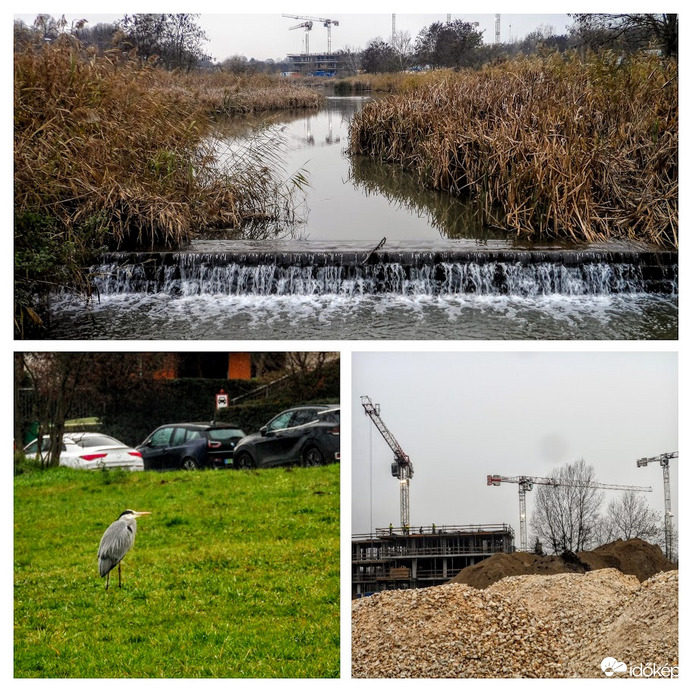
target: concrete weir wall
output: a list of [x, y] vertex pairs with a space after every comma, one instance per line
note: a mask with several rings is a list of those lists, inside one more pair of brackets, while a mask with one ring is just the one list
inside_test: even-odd
[[[230, 283], [247, 283], [249, 274], [262, 272], [262, 283], [269, 281], [295, 280], [323, 282], [319, 292], [333, 292], [343, 282], [360, 282], [371, 293], [416, 291], [414, 283], [425, 292], [514, 293], [526, 280], [533, 281], [537, 292], [629, 293], [640, 292], [677, 295], [677, 253], [668, 251], [602, 250], [519, 250], [477, 249], [429, 251], [410, 250], [366, 251], [286, 251], [108, 253], [103, 256], [101, 264], [92, 268], [94, 276], [108, 277], [99, 288], [103, 291], [122, 291], [125, 284], [132, 290], [157, 291], [176, 281], [214, 282], [217, 286], [227, 278]], [[575, 288], [575, 281], [583, 286]]]
[[523, 264], [532, 264], [547, 262], [572, 266], [597, 262], [634, 264], [639, 266], [666, 267], [677, 266], [677, 253], [672, 251], [602, 250], [548, 250], [467, 249], [463, 250], [420, 251], [410, 250], [380, 251], [371, 255], [370, 251], [300, 251], [274, 252], [270, 251], [208, 252], [116, 252], [104, 254], [101, 259], [105, 263], [138, 264], [151, 262], [162, 265], [179, 264], [186, 261], [216, 265], [235, 263], [252, 266], [262, 264], [274, 264], [278, 266], [360, 266], [364, 264], [391, 263], [417, 267], [425, 265], [443, 263], [519, 262]]

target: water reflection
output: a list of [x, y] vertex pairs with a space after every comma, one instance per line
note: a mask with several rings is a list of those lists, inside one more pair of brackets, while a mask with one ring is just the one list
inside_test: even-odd
[[499, 230], [489, 228], [483, 225], [481, 216], [474, 205], [444, 192], [433, 191], [425, 188], [415, 175], [402, 168], [366, 157], [352, 157], [350, 163], [350, 178], [354, 186], [366, 196], [377, 195], [387, 200], [392, 208], [401, 209], [412, 215], [426, 219], [431, 228], [436, 229], [442, 237], [453, 239], [475, 239], [479, 245], [487, 244], [488, 240], [507, 240], [507, 234]]
[[447, 193], [427, 189], [415, 176], [398, 166], [384, 164], [366, 157], [347, 156], [349, 121], [371, 97], [329, 97], [319, 111], [291, 111], [244, 117], [219, 123], [220, 136], [232, 149], [251, 139], [281, 135], [282, 144], [272, 148], [284, 171], [286, 180], [298, 174], [308, 183], [303, 191], [305, 198], [295, 223], [290, 226], [256, 223], [239, 233], [223, 236], [218, 232], [212, 237], [248, 240], [286, 239], [300, 241], [327, 241], [335, 244], [356, 241], [376, 242], [385, 235], [389, 240], [416, 243], [463, 240], [483, 245], [491, 240], [512, 247], [526, 243], [500, 229], [491, 229], [483, 225], [472, 204]]

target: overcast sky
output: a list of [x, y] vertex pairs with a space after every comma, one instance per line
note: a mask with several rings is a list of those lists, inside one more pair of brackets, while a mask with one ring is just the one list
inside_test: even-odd
[[[282, 14], [327, 18], [339, 21], [339, 26], [332, 26], [332, 50], [336, 51], [346, 47], [364, 48], [369, 40], [378, 37], [389, 41], [392, 27], [392, 11], [396, 14], [396, 31], [407, 31], [414, 40], [420, 30], [436, 21], [445, 21], [449, 8], [442, 4], [440, 12], [432, 14], [415, 14], [410, 11], [430, 6], [412, 2], [384, 3], [351, 3], [345, 12], [343, 3], [328, 3], [317, 6], [311, 2], [285, 3], [261, 1], [247, 6], [258, 14], [223, 13], [234, 5], [204, 2], [195, 5], [192, 10], [201, 14], [198, 22], [210, 40], [205, 49], [217, 62], [237, 53], [255, 59], [283, 59], [288, 53], [301, 53], [304, 49], [305, 30], [301, 29], [290, 30], [302, 21], [283, 17]], [[571, 19], [565, 14], [532, 14], [501, 14], [501, 40], [506, 41], [522, 37], [536, 28], [551, 26], [555, 33], [564, 33]], [[85, 17], [92, 26], [100, 22], [113, 22], [134, 10], [119, 11], [112, 14], [68, 13], [63, 6], [53, 11], [41, 10], [58, 18], [64, 13], [68, 23]], [[452, 14], [452, 18], [472, 22], [479, 22], [479, 30], [484, 31], [484, 40], [491, 44], [494, 40], [495, 14]], [[327, 31], [321, 24], [315, 22], [309, 36], [310, 52], [327, 52]], [[15, 14], [27, 24], [33, 23], [37, 13]], [[162, 11], [184, 11], [174, 3]], [[368, 14], [356, 14], [357, 8], [368, 7]]]
[[[677, 450], [677, 355], [673, 353], [465, 352], [461, 353], [353, 353], [352, 447], [353, 473], [352, 504], [352, 531], [361, 533], [399, 523], [399, 487], [390, 472], [393, 453], [365, 413], [359, 397], [366, 395], [381, 406], [381, 418], [413, 462], [415, 474], [410, 484], [410, 525], [508, 523], [514, 528], [518, 543], [518, 485], [486, 486], [487, 474], [549, 476], [554, 468], [581, 458], [593, 466], [601, 483], [651, 486], [654, 492], [645, 494], [654, 509], [663, 513], [662, 468], [657, 464], [638, 469], [635, 460]], [[674, 520], [677, 524], [677, 461], [672, 461], [671, 472]], [[526, 494], [530, 521], [535, 491]], [[617, 491], [606, 491], [606, 501], [617, 496]]]

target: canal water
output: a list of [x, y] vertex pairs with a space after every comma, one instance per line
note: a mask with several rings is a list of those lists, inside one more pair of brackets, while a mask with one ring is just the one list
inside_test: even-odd
[[613, 248], [599, 248], [582, 263], [580, 249], [545, 243], [539, 246], [480, 227], [469, 207], [452, 196], [423, 189], [410, 174], [397, 168], [346, 156], [349, 119], [367, 100], [359, 97], [332, 97], [319, 113], [272, 115], [272, 131], [281, 135], [286, 177], [301, 171], [310, 181], [297, 223], [278, 229], [250, 229], [244, 238], [210, 232], [192, 243], [184, 252], [161, 255], [110, 255], [93, 268], [96, 294], [86, 307], [79, 297], [64, 295], [53, 296], [47, 337], [59, 339], [346, 339], [677, 339], [677, 265], [669, 259], [653, 262], [655, 278], [652, 282], [651, 256], [644, 267], [634, 252], [612, 252]]

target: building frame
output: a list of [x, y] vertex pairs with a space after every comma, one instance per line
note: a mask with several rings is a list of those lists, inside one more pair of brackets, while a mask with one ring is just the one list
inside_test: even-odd
[[457, 525], [433, 526], [378, 528], [374, 534], [359, 534], [352, 536], [352, 598], [357, 598], [386, 590], [419, 588], [444, 584], [454, 577], [459, 571], [497, 553], [510, 553], [515, 551], [513, 529], [507, 524]]
[[290, 67], [290, 71], [298, 73], [304, 76], [315, 76], [332, 77], [336, 75], [339, 67], [337, 61], [338, 55], [331, 53], [313, 53], [309, 54], [290, 54], [287, 56]]

